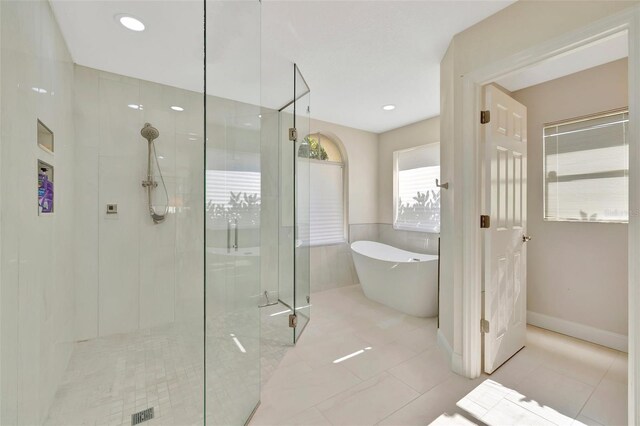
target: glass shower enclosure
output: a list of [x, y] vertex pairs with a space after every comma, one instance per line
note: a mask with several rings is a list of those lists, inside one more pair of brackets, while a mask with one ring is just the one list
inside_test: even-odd
[[[308, 147], [310, 90], [296, 65], [286, 76], [287, 88], [281, 99], [291, 101], [281, 110], [264, 108], [261, 92], [261, 6], [259, 0], [144, 1], [1, 0], [0, 11], [0, 236], [0, 425], [124, 424], [153, 417], [161, 424], [198, 425], [245, 425], [260, 402], [262, 334], [261, 307], [265, 292], [290, 308], [281, 327], [289, 345], [299, 339], [310, 317], [309, 242], [309, 156]], [[120, 24], [123, 14], [145, 23], [145, 31], [132, 31]], [[46, 182], [49, 193], [46, 205], [40, 203], [38, 185]]]

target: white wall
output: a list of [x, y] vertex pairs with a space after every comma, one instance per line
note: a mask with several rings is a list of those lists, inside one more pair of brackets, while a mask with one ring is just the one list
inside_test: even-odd
[[[74, 338], [73, 327], [74, 252], [75, 190], [73, 107], [73, 63], [47, 1], [1, 1], [0, 5], [1, 15], [1, 127], [0, 228], [1, 239], [0, 282], [1, 339], [0, 344], [0, 425], [33, 425], [42, 423], [72, 351]], [[37, 198], [37, 162], [38, 158], [54, 166], [54, 214], [38, 217]], [[49, 154], [36, 145], [36, 121], [38, 117], [55, 133], [55, 154]], [[36, 93], [32, 87], [47, 89], [47, 93]]]
[[465, 222], [461, 212], [464, 202], [461, 194], [468, 186], [477, 184], [475, 178], [464, 179], [463, 153], [474, 141], [462, 139], [461, 129], [457, 124], [463, 121], [462, 97], [463, 90], [461, 76], [495, 62], [506, 58], [629, 7], [638, 2], [577, 1], [573, 2], [549, 2], [519, 1], [454, 37], [441, 64], [441, 173], [443, 181], [449, 181], [451, 187], [441, 199], [443, 222], [441, 228], [441, 262], [440, 325], [442, 338], [452, 349], [452, 362], [459, 358], [462, 353], [462, 321], [464, 314], [462, 307], [462, 285], [477, 285], [477, 283], [463, 283], [461, 275], [463, 262], [467, 262], [471, 259], [462, 255], [462, 243], [465, 238]]
[[527, 107], [528, 117], [528, 233], [534, 237], [527, 247], [527, 307], [530, 312], [576, 323], [619, 335], [626, 339], [628, 318], [627, 311], [628, 281], [627, 238], [628, 226], [623, 224], [565, 222], [543, 221], [543, 130], [544, 124], [628, 106], [627, 60], [623, 59], [558, 79], [514, 92], [512, 96]]
[[[77, 265], [76, 272], [76, 336], [79, 340], [142, 329], [172, 322], [176, 317], [194, 315], [202, 308], [202, 201], [203, 140], [202, 95], [158, 84], [77, 66], [76, 71], [76, 159], [77, 219], [75, 228]], [[146, 191], [140, 184], [146, 178], [147, 158], [147, 143], [139, 133], [146, 121], [159, 129], [160, 135], [155, 142], [161, 168], [168, 190], [171, 210], [163, 224], [154, 224], [148, 213]], [[164, 206], [164, 195], [160, 184], [154, 194], [158, 211]], [[107, 203], [118, 203], [118, 215], [106, 215]], [[171, 111], [170, 105], [183, 106], [184, 112]], [[142, 110], [130, 109], [129, 104], [144, 105]]]

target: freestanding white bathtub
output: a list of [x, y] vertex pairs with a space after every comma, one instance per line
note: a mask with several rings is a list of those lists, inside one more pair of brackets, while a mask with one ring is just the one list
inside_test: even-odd
[[414, 253], [373, 241], [358, 241], [351, 244], [351, 249], [356, 270], [365, 295], [373, 300], [408, 314], [420, 317], [434, 317], [438, 314], [437, 292], [438, 256]]

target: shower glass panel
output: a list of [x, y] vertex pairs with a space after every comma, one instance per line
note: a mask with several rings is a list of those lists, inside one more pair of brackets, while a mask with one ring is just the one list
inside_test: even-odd
[[240, 1], [226, 1], [206, 0], [206, 28], [207, 32], [206, 93], [205, 194], [205, 329], [206, 425], [241, 425], [247, 422], [259, 402], [260, 386], [260, 252], [261, 177], [260, 68], [260, 3], [254, 0]]
[[[204, 1], [4, 1], [0, 1], [0, 192], [1, 238], [0, 277], [0, 425], [28, 425], [131, 424], [133, 414], [151, 409], [156, 422], [164, 424], [198, 425], [204, 422], [204, 236], [203, 181], [204, 119]], [[115, 17], [128, 13], [146, 23], [146, 31], [130, 31]], [[37, 184], [46, 177], [54, 209], [39, 205]], [[38, 128], [49, 129], [52, 144], [38, 145]], [[142, 132], [146, 122], [158, 132]], [[47, 175], [37, 165], [46, 163]]]
[[294, 186], [295, 196], [295, 248], [294, 269], [295, 277], [293, 301], [293, 305], [296, 317], [296, 323], [293, 338], [296, 343], [310, 319], [310, 192], [310, 148], [307, 136], [310, 134], [310, 90], [298, 67], [294, 64], [294, 126], [296, 130], [297, 137], [294, 145], [296, 154], [294, 162], [295, 174]]
[[[290, 309], [292, 315], [294, 307], [295, 245], [295, 145], [290, 139], [289, 129], [295, 128], [294, 115], [294, 108], [295, 104], [292, 100], [288, 105], [279, 111], [279, 127], [278, 148], [280, 156], [279, 172], [280, 178], [280, 195], [279, 202], [280, 206], [279, 213], [280, 218], [279, 235], [279, 300]], [[287, 338], [292, 342], [291, 336]]]
[[279, 250], [278, 255], [279, 301], [289, 309], [289, 319], [288, 326], [292, 328], [289, 341], [295, 344], [310, 319], [310, 293], [309, 210], [309, 149], [307, 138], [310, 132], [310, 91], [297, 66], [293, 64], [293, 78], [292, 82], [293, 97], [287, 105], [279, 110], [279, 130], [278, 141], [279, 163]]

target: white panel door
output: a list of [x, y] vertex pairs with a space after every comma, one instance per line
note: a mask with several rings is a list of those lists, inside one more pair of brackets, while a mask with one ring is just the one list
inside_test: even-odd
[[525, 345], [526, 323], [526, 218], [527, 137], [526, 108], [495, 86], [490, 85], [485, 87], [485, 109], [490, 110], [490, 123], [484, 124], [485, 138], [485, 150], [484, 210], [490, 217], [490, 227], [484, 231], [484, 271], [483, 314], [488, 326], [483, 335], [484, 361], [484, 372], [492, 373]]

